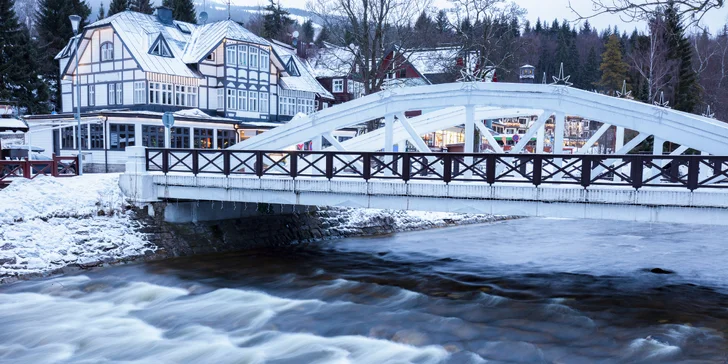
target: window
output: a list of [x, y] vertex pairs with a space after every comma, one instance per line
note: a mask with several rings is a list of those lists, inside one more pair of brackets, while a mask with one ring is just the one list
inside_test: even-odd
[[249, 68], [254, 69], [258, 68], [258, 49], [254, 47], [250, 47], [249, 50]]
[[194, 128], [194, 141], [193, 148], [198, 149], [209, 149], [213, 148], [213, 129], [206, 129]]
[[219, 109], [223, 109], [224, 107], [224, 90], [223, 88], [219, 88], [218, 90], [217, 88], [217, 108]]
[[149, 104], [173, 105], [172, 88], [172, 84], [164, 84], [160, 83], [150, 82], [149, 85]]
[[114, 84], [108, 84], [108, 105], [122, 105], [123, 103], [122, 93], [123, 89], [122, 83], [118, 83]]
[[114, 58], [114, 48], [112, 43], [110, 42], [106, 42], [101, 45], [101, 61], [112, 61]]
[[146, 147], [157, 147], [161, 148], [165, 147], [165, 128], [162, 126], [142, 125], [142, 145]]
[[236, 143], [236, 132], [233, 130], [217, 130], [217, 149], [223, 149], [228, 148]]
[[251, 91], [248, 93], [249, 99], [249, 106], [248, 110], [253, 112], [257, 112], [258, 110], [258, 92]]
[[352, 80], [347, 80], [347, 92], [350, 94], [354, 94], [354, 81]]
[[170, 144], [171, 148], [179, 148], [188, 149], [190, 145], [189, 134], [189, 128], [185, 127], [179, 128], [171, 128], [170, 133]]
[[292, 97], [280, 97], [279, 100], [280, 100], [279, 105], [280, 103], [280, 114], [283, 115], [291, 116], [295, 115], [296, 101], [296, 99]]
[[237, 90], [228, 88], [227, 91], [227, 109], [230, 110], [236, 110], [237, 108], [236, 91]]
[[247, 92], [244, 90], [239, 90], [237, 91], [238, 95], [238, 101], [239, 109], [242, 110], [247, 110]]
[[260, 112], [263, 113], [267, 114], [269, 111], [269, 94], [266, 92], [260, 92]]
[[88, 106], [95, 106], [95, 85], [89, 85], [88, 88]]
[[109, 148], [113, 150], [114, 149], [119, 149], [124, 150], [128, 146], [135, 146], [135, 125], [131, 124], [110, 124], [109, 127], [110, 133], [109, 131], [110, 139]]
[[74, 127], [64, 127], [66, 128], [62, 128], [60, 133], [61, 139], [61, 148], [64, 149], [74, 149]]
[[214, 62], [215, 60], [215, 55], [214, 50], [213, 52], [207, 55], [205, 59], [207, 61], [209, 61]]
[[237, 65], [236, 58], [236, 50], [234, 46], [231, 46], [226, 48], [226, 64], [230, 66], [235, 66]]
[[123, 84], [121, 83], [117, 83], [116, 86], [116, 104], [119, 105], [123, 105]]
[[155, 43], [149, 53], [153, 55], [155, 55], [165, 57], [173, 57], [173, 56], [170, 50], [165, 42], [160, 38], [157, 43]]
[[145, 81], [136, 81], [138, 82], [134, 82], [134, 104], [145, 104], [146, 102], [145, 98], [146, 92], [146, 85]]
[[333, 92], [336, 93], [343, 93], [344, 91], [344, 80], [342, 79], [334, 79], [333, 82]]
[[197, 107], [197, 87], [187, 86], [187, 106], [193, 107]]
[[175, 86], [175, 105], [178, 106], [190, 106], [188, 105], [187, 104], [187, 100], [186, 87], [184, 86]]
[[91, 149], [104, 149], [104, 130], [102, 125], [98, 124], [89, 124], [90, 130], [90, 135]]
[[296, 113], [305, 113], [304, 108], [304, 104], [305, 100], [303, 99], [297, 99], [297, 106]]
[[270, 70], [270, 66], [269, 55], [268, 53], [261, 50], [260, 53], [260, 70], [265, 72], [269, 72]]
[[88, 150], [88, 125], [82, 125], [81, 128], [81, 148], [85, 150]]
[[244, 68], [242, 67], [247, 67], [247, 60], [248, 56], [247, 55], [247, 51], [248, 47], [244, 45], [240, 46], [238, 46], [238, 57], [240, 61], [239, 63], [239, 67]]
[[398, 71], [398, 78], [406, 78], [406, 68], [403, 68]]
[[116, 103], [116, 97], [115, 84], [108, 84], [108, 105], [115, 105]]

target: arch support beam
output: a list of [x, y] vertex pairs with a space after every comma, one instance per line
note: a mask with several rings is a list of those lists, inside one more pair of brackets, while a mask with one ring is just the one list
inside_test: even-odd
[[410, 137], [410, 139], [418, 150], [420, 152], [430, 152], [429, 148], [419, 135], [417, 133], [407, 118], [404, 113], [398, 114], [398, 119], [402, 126]]

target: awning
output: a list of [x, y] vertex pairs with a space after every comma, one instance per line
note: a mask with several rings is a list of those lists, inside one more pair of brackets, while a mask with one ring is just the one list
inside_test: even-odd
[[17, 132], [15, 131], [27, 132], [29, 129], [28, 125], [22, 120], [13, 118], [0, 118], [0, 132], [9, 131]]

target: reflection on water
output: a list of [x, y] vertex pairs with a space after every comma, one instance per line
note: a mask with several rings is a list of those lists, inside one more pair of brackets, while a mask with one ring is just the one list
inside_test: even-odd
[[[719, 228], [698, 234], [687, 227], [620, 223], [617, 227], [602, 222], [528, 219], [494, 224], [400, 234], [386, 237], [337, 241], [303, 251], [261, 251], [190, 258], [112, 268], [81, 275], [17, 284], [0, 288], [0, 362], [35, 363], [103, 363], [107, 362], [200, 363], [583, 363], [592, 362], [725, 363], [728, 358], [728, 296], [720, 281], [728, 282], [727, 267], [719, 263], [725, 252]], [[655, 266], [677, 272], [673, 275], [655, 275], [648, 271]]]

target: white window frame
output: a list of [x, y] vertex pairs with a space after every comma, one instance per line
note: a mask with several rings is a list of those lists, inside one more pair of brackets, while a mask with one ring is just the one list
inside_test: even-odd
[[122, 105], [124, 104], [123, 99], [123, 84], [121, 83], [116, 83], [116, 105]]
[[225, 107], [225, 101], [224, 88], [218, 88], [217, 91], [217, 109], [224, 109]]
[[186, 86], [187, 90], [186, 94], [187, 96], [187, 105], [190, 107], [196, 107], [198, 106], [197, 102], [198, 96], [198, 88], [193, 86]]
[[343, 93], [344, 91], [344, 79], [334, 79], [332, 82], [332, 92], [337, 93]]
[[240, 90], [240, 88], [237, 92], [238, 102], [238, 106], [240, 110], [246, 111], [247, 109], [247, 90]]
[[269, 94], [266, 92], [260, 92], [259, 95], [259, 109], [261, 113], [268, 114], [269, 112]]
[[149, 104], [168, 105], [174, 105], [173, 89], [174, 89], [172, 84], [163, 83], [155, 82], [149, 82]]
[[262, 50], [260, 50], [260, 57], [259, 55], [260, 62], [259, 67], [261, 71], [268, 72], [270, 71], [270, 62], [269, 53]]
[[230, 46], [226, 47], [226, 65], [231, 66], [237, 66], [237, 59], [236, 61], [237, 53], [237, 47], [233, 46]]
[[354, 81], [350, 79], [348, 79], [347, 82], [347, 93], [352, 94], [354, 94]]
[[231, 88], [227, 88], [226, 95], [227, 105], [226, 103], [227, 110], [237, 110], [237, 100], [236, 89]]
[[254, 112], [258, 112], [258, 92], [256, 91], [249, 91], [248, 94], [248, 111]]
[[135, 81], [134, 84], [134, 98], [133, 103], [136, 104], [145, 104], [146, 102], [146, 82], [144, 81]]
[[258, 67], [258, 48], [252, 46], [250, 47], [249, 48], [249, 65], [248, 63], [249, 68], [253, 69], [257, 69]]
[[247, 53], [248, 55], [248, 49], [247, 45], [239, 45], [238, 48], [238, 57], [239, 61], [238, 65], [241, 69], [247, 67], [248, 62], [247, 57], [248, 59]]
[[113, 61], [114, 59], [114, 46], [112, 42], [105, 42], [101, 44], [100, 49], [101, 54], [100, 54], [102, 62], [107, 61]]
[[95, 95], [95, 85], [92, 84], [88, 86], [88, 97], [87, 104], [90, 108], [91, 107], [95, 106], [95, 100], [96, 102]]

